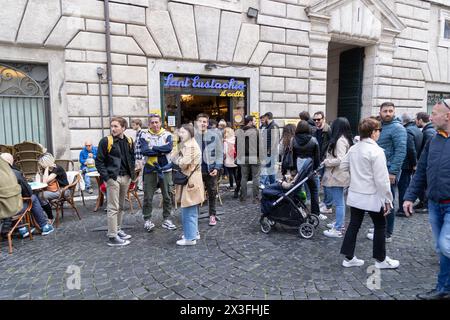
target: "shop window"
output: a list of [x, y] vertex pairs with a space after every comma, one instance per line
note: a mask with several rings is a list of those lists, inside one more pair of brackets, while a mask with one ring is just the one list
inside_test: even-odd
[[207, 113], [211, 119], [218, 121], [223, 119], [234, 127], [238, 127], [243, 124], [243, 120], [247, 110], [247, 79], [215, 77], [207, 77], [199, 75], [194, 75], [172, 74], [161, 74], [161, 85], [163, 92], [163, 116], [165, 126], [171, 130], [185, 123], [193, 123], [199, 113]]

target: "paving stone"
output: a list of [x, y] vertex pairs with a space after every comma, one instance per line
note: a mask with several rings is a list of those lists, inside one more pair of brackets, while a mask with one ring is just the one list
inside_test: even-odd
[[[232, 198], [232, 193], [221, 188], [223, 206], [218, 205], [222, 218], [215, 227], [209, 227], [207, 219], [199, 219], [199, 227], [202, 239], [196, 247], [181, 248], [174, 245], [180, 231], [168, 232], [159, 228], [160, 220], [155, 220], [158, 227], [150, 234], [142, 229], [142, 216], [128, 214], [124, 215], [124, 225], [131, 225], [132, 245], [122, 248], [110, 248], [106, 246], [101, 234], [90, 230], [99, 227], [105, 227], [104, 213], [92, 213], [95, 203], [87, 200], [86, 207], [76, 204], [83, 218], [81, 222], [68, 213], [53, 236], [43, 238], [37, 235], [35, 241], [27, 242], [15, 241], [15, 245], [22, 254], [0, 255], [0, 299], [187, 299], [325, 299], [390, 299], [415, 299], [415, 294], [434, 288], [439, 265], [431, 244], [432, 238], [427, 215], [415, 215], [408, 219], [396, 219], [394, 242], [388, 245], [388, 254], [401, 261], [401, 269], [382, 271], [381, 290], [370, 291], [365, 285], [369, 275], [364, 268], [342, 268], [339, 252], [342, 241], [333, 241], [321, 236], [325, 226], [321, 223], [314, 238], [307, 241], [298, 237], [295, 230], [285, 227], [278, 227], [268, 235], [261, 233], [259, 225], [259, 207], [248, 202], [246, 206]], [[365, 232], [371, 225], [370, 219], [366, 219], [363, 223], [356, 247], [357, 256], [372, 264], [372, 245], [365, 237]], [[66, 281], [70, 275], [66, 271], [69, 265], [81, 266], [81, 290], [68, 290]], [[158, 208], [160, 198], [155, 196], [154, 207]], [[161, 220], [161, 209], [156, 209], [156, 214]], [[174, 223], [181, 225], [177, 215]]]

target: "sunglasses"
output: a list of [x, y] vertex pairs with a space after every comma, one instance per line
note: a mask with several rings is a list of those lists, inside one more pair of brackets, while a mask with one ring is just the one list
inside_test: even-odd
[[318, 122], [324, 119], [322, 118], [318, 118], [316, 119], [312, 119], [316, 122]]
[[373, 131], [379, 131], [381, 133], [382, 132], [382, 128], [378, 128]]
[[440, 102], [441, 103], [445, 105], [449, 110], [450, 108], [450, 106], [446, 103], [444, 99], [441, 99]]

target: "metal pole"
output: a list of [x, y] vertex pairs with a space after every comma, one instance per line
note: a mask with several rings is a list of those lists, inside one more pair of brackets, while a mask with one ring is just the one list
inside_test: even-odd
[[102, 133], [102, 137], [106, 136], [105, 135], [104, 130], [104, 121], [103, 110], [102, 97], [102, 93], [101, 82], [104, 72], [103, 68], [99, 67], [97, 70], [98, 78], [99, 78], [98, 82], [99, 86], [99, 91], [100, 109], [101, 123]]
[[107, 70], [108, 92], [108, 96], [109, 116], [109, 120], [111, 123], [111, 119], [113, 114], [113, 106], [112, 91], [111, 56], [110, 29], [109, 6], [109, 0], [104, 0], [105, 25], [106, 39], [106, 48], [107, 66]]

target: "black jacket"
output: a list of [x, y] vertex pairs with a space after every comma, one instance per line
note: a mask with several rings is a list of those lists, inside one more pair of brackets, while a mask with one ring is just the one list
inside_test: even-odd
[[[321, 131], [321, 143], [319, 144], [320, 152], [320, 160], [322, 161], [325, 159], [331, 136], [331, 127], [326, 123], [325, 123], [323, 128]], [[316, 137], [316, 138], [319, 143], [319, 139], [317, 135], [318, 135], [320, 131], [316, 128], [315, 134], [312, 135]]]
[[28, 183], [20, 170], [13, 166], [11, 168], [16, 176], [18, 183], [21, 187], [22, 193], [22, 197], [31, 197], [32, 195], [32, 190], [29, 184]]
[[260, 164], [260, 152], [261, 154], [260, 145], [260, 134], [255, 126], [244, 126], [240, 129], [236, 130], [236, 148], [237, 154], [236, 156], [237, 164]]
[[297, 158], [311, 158], [313, 161], [313, 168], [314, 170], [318, 168], [320, 164], [320, 155], [319, 146], [317, 141], [312, 135], [306, 134], [296, 134], [293, 140], [293, 153], [294, 163], [297, 164]]
[[436, 131], [432, 123], [430, 122], [424, 126], [422, 130], [423, 138], [422, 145], [420, 150], [418, 154], [418, 158], [420, 158], [420, 156], [426, 144], [436, 135]]
[[415, 122], [411, 121], [405, 125], [407, 133], [407, 153], [402, 166], [402, 170], [411, 170], [417, 165], [418, 155], [421, 151], [423, 139], [423, 135], [420, 129], [416, 126]]
[[[113, 143], [109, 154], [107, 149], [108, 145], [108, 140], [106, 136], [99, 141], [98, 148], [97, 156], [95, 160], [96, 167], [103, 181], [106, 182], [110, 179], [117, 180], [121, 166], [121, 152], [119, 144], [119, 138], [113, 138]], [[125, 141], [128, 146], [128, 152], [124, 156], [130, 170], [131, 179], [135, 179], [135, 165], [134, 146], [133, 142], [130, 147], [126, 136], [124, 136]]]
[[[278, 151], [279, 133], [279, 129], [278, 125], [276, 125], [275, 121], [273, 121], [268, 125], [266, 126], [265, 130], [262, 131], [266, 140], [267, 146], [267, 155], [268, 157], [272, 156], [272, 152], [273, 150], [276, 154]], [[272, 139], [272, 134], [274, 139], [273, 141]]]

